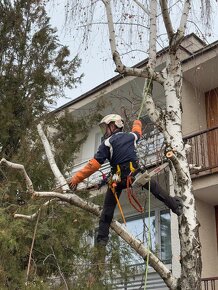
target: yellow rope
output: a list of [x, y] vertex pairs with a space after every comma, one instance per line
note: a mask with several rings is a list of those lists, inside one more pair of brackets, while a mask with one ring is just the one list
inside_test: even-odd
[[111, 188], [111, 189], [113, 193], [117, 203], [119, 209], [124, 223], [126, 226], [126, 222], [124, 214], [120, 203], [118, 197], [116, 193], [115, 188], [112, 183]]

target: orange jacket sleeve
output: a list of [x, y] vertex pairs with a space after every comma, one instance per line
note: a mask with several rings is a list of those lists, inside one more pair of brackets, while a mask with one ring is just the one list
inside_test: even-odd
[[143, 136], [142, 135], [142, 124], [140, 120], [135, 120], [133, 123], [132, 130], [133, 131], [131, 132], [138, 133], [139, 137]]
[[75, 185], [79, 183], [84, 180], [84, 179], [88, 177], [95, 172], [101, 167], [101, 165], [97, 160], [93, 158], [79, 171], [73, 176], [72, 177], [69, 183], [71, 185]]

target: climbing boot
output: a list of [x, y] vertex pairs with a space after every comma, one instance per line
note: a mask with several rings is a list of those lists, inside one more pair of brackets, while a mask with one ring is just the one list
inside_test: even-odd
[[175, 199], [174, 200], [175, 205], [171, 208], [172, 211], [179, 216], [183, 213], [183, 203], [182, 198], [181, 198], [177, 196], [171, 198]]
[[[182, 214], [183, 210], [183, 203], [181, 198], [177, 196], [173, 197], [168, 195], [166, 191], [153, 179], [151, 179], [150, 184], [150, 188], [151, 192], [155, 197], [161, 201], [176, 214], [179, 216]], [[143, 188], [149, 189], [148, 183], [146, 184], [145, 184]]]

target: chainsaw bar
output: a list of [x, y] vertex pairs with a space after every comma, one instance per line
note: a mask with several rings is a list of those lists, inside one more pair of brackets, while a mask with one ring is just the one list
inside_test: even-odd
[[135, 186], [144, 186], [150, 179], [150, 178], [158, 173], [168, 166], [168, 163], [163, 163], [163, 164], [157, 167], [151, 171], [149, 172], [145, 171], [147, 172], [141, 173], [141, 172], [137, 174], [133, 183], [132, 184], [133, 188]]

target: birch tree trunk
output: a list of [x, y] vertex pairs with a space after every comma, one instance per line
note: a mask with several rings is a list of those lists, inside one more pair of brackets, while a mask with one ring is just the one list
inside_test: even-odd
[[167, 33], [169, 42], [168, 57], [166, 67], [159, 73], [155, 71], [156, 59], [156, 22], [157, 0], [150, 1], [150, 8], [149, 12], [145, 8], [141, 2], [137, 0], [133, 0], [146, 14], [150, 13], [150, 33], [149, 60], [147, 65], [144, 69], [131, 68], [127, 67], [123, 64], [116, 45], [115, 30], [113, 24], [113, 18], [110, 0], [102, 0], [104, 4], [107, 13], [109, 34], [112, 56], [118, 72], [124, 75], [138, 76], [147, 78], [158, 81], [163, 87], [166, 101], [166, 110], [160, 110], [156, 105], [151, 91], [144, 89], [146, 109], [150, 118], [163, 133], [166, 146], [166, 155], [172, 165], [172, 171], [174, 178], [174, 183], [175, 195], [181, 197], [184, 203], [184, 210], [182, 216], [178, 217], [181, 254], [181, 275], [176, 289], [186, 289], [199, 290], [201, 287], [201, 272], [202, 268], [201, 257], [201, 247], [199, 235], [199, 224], [196, 216], [195, 201], [192, 191], [192, 182], [184, 144], [182, 136], [182, 114], [181, 110], [182, 106], [181, 101], [182, 73], [181, 63], [178, 55], [179, 45], [184, 37], [186, 25], [191, 4], [189, 0], [185, 0], [181, 17], [180, 25], [176, 32], [173, 31], [173, 26], [170, 17], [167, 0], [160, 0], [160, 4], [163, 18]]
[[[166, 103], [166, 110], [161, 110], [156, 106], [155, 101], [152, 96], [152, 91], [145, 89], [146, 99], [145, 105], [150, 119], [154, 122], [164, 135], [166, 147], [166, 155], [172, 165], [172, 173], [174, 177], [174, 182], [175, 194], [183, 199], [184, 205], [184, 211], [181, 217], [178, 218], [180, 243], [181, 247], [181, 277], [177, 280], [159, 259], [152, 253], [148, 251], [141, 242], [128, 233], [117, 221], [113, 221], [111, 225], [112, 229], [123, 239], [144, 259], [145, 259], [149, 252], [149, 263], [160, 275], [169, 289], [183, 289], [200, 290], [201, 267], [201, 256], [199, 234], [199, 224], [197, 220], [195, 206], [195, 200], [192, 191], [192, 183], [185, 148], [182, 137], [181, 100], [182, 74], [181, 64], [178, 55], [178, 50], [185, 33], [185, 29], [190, 8], [190, 0], [183, 0], [184, 5], [181, 17], [179, 28], [174, 32], [172, 23], [170, 17], [167, 0], [150, 0], [150, 9], [144, 6], [140, 0], [132, 0], [143, 10], [146, 15], [150, 15], [150, 26], [149, 59], [148, 64], [144, 68], [126, 67], [123, 63], [116, 44], [115, 29], [113, 21], [113, 15], [111, 7], [111, 0], [102, 0], [105, 7], [108, 21], [109, 38], [111, 49], [112, 57], [116, 66], [116, 71], [123, 75], [140, 77], [158, 82], [163, 86]], [[39, 133], [42, 139], [49, 162], [56, 179], [59, 183], [62, 192], [38, 192], [34, 191], [32, 184], [23, 167], [4, 160], [0, 162], [16, 169], [22, 170], [30, 193], [35, 197], [52, 199], [51, 201], [61, 200], [69, 203], [95, 215], [99, 217], [100, 213], [99, 207], [78, 197], [76, 194], [65, 193], [68, 189], [65, 179], [57, 168], [54, 158], [49, 145], [41, 127], [42, 126], [38, 126]], [[166, 66], [161, 72], [156, 71], [156, 51], [157, 33], [156, 31], [157, 7], [159, 1], [161, 10], [169, 42], [168, 55]], [[34, 219], [40, 211], [30, 216], [20, 215], [15, 217], [19, 218]], [[50, 201], [44, 204], [45, 207]]]

